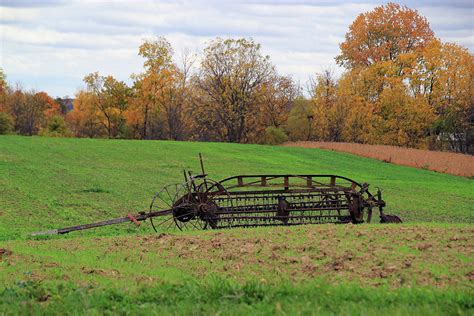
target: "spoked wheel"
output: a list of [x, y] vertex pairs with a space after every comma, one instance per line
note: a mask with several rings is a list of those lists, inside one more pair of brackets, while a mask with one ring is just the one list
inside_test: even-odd
[[222, 195], [223, 192], [227, 193], [223, 187], [215, 181], [207, 179], [196, 184], [196, 182], [202, 179], [194, 179], [194, 183], [190, 181], [186, 183], [170, 185], [165, 187], [155, 195], [150, 206], [150, 212], [154, 212], [164, 210], [170, 210], [169, 214], [155, 218], [149, 217], [155, 231], [162, 230], [164, 231], [176, 229], [183, 230], [203, 230], [212, 228], [216, 228], [218, 218], [215, 213], [218, 209], [217, 204], [213, 202], [213, 198], [217, 195]]
[[152, 218], [154, 217], [150, 217], [150, 221], [155, 232], [163, 230], [165, 231], [168, 230], [175, 229], [176, 225], [174, 219], [174, 215], [172, 211], [178, 200], [189, 193], [189, 189], [185, 185], [181, 184], [173, 184], [164, 187], [158, 192], [154, 196], [150, 206], [150, 212], [153, 212], [165, 210], [170, 210], [169, 214], [158, 217]]
[[[229, 202], [232, 206], [232, 200], [230, 199], [230, 195], [226, 189], [218, 182], [210, 179], [206, 179], [206, 181], [201, 183], [196, 189], [196, 196], [198, 204], [198, 210], [197, 215], [205, 225], [202, 229], [214, 229], [218, 228], [219, 218], [218, 212], [221, 207], [229, 207]], [[226, 201], [228, 203], [222, 203], [222, 201]]]
[[176, 228], [180, 230], [202, 230], [206, 228], [206, 224], [198, 215], [199, 205], [197, 197], [195, 193], [189, 192], [183, 196], [174, 204], [172, 212], [173, 216], [173, 220]]

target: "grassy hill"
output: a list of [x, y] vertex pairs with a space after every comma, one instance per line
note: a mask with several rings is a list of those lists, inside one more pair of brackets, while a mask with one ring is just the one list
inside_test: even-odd
[[93, 139], [64, 139], [5, 136], [0, 138], [0, 219], [0, 235], [3, 239], [27, 234], [33, 230], [51, 228], [124, 215], [131, 211], [146, 210], [154, 193], [166, 184], [183, 182], [182, 169], [187, 167], [199, 173], [198, 153], [202, 152], [205, 160], [206, 170], [214, 180], [237, 174], [292, 173], [336, 174], [346, 176], [360, 182], [368, 182], [375, 191], [375, 187], [382, 188], [387, 205], [387, 212], [400, 215], [405, 222], [474, 222], [474, 180], [466, 178], [453, 176], [407, 167], [398, 166], [347, 154], [315, 149], [294, 148], [235, 144], [152, 141], [99, 140]]
[[[474, 180], [391, 164], [347, 154], [315, 149], [213, 143], [72, 139], [2, 136], [0, 140], [0, 313], [62, 313], [65, 309], [79, 313], [149, 313], [194, 314], [303, 313], [404, 314], [471, 313], [474, 307], [472, 280], [474, 228]], [[199, 171], [198, 152], [203, 154], [210, 178], [218, 179], [237, 174], [274, 173], [330, 173], [342, 175], [383, 189], [388, 213], [399, 214], [406, 223], [398, 226], [372, 225], [322, 225], [286, 228], [269, 228], [154, 234], [147, 223], [138, 228], [127, 224], [47, 238], [31, 238], [27, 235], [33, 231], [79, 224], [124, 215], [131, 211], [146, 210], [154, 193], [166, 184], [182, 181], [182, 168]]]

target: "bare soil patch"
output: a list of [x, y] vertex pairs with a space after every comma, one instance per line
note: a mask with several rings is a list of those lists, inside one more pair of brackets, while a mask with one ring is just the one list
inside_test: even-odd
[[169, 270], [175, 275], [192, 275], [199, 278], [218, 277], [240, 281], [257, 280], [263, 283], [274, 284], [284, 281], [295, 283], [321, 278], [332, 284], [354, 282], [364, 286], [376, 286], [387, 285], [393, 288], [409, 286], [432, 286], [440, 288], [454, 288], [471, 291], [474, 278], [474, 226], [389, 225], [310, 225], [301, 227], [261, 229], [239, 229], [224, 231], [212, 231], [193, 234], [170, 233], [157, 235], [108, 237], [93, 238], [84, 249], [70, 246], [85, 243], [83, 238], [63, 240], [29, 241], [28, 245], [38, 249], [59, 249], [64, 256], [59, 260], [48, 255], [23, 254], [21, 248], [18, 254], [9, 258], [10, 266], [19, 265], [19, 272], [23, 273], [21, 266], [28, 267], [33, 279], [67, 279], [73, 282], [96, 282], [97, 278], [128, 282], [132, 280], [139, 285], [164, 281]]
[[0, 248], [0, 261], [2, 261], [4, 256], [5, 257], [6, 257], [12, 254], [12, 252], [10, 250], [2, 248]]
[[350, 153], [369, 158], [371, 158], [390, 163], [419, 168], [460, 176], [470, 177], [474, 176], [474, 156], [465, 154], [444, 152], [424, 150], [383, 145], [373, 145], [349, 143], [320, 142], [299, 141], [301, 142], [291, 142], [284, 144], [284, 146], [297, 147], [326, 149]]
[[137, 245], [140, 252], [139, 259], [142, 264], [152, 265], [157, 255], [180, 270], [189, 271], [200, 277], [212, 275], [228, 277], [239, 280], [257, 279], [269, 283], [285, 280], [300, 282], [317, 277], [322, 277], [333, 283], [349, 281], [371, 286], [387, 284], [394, 288], [413, 285], [468, 288], [474, 275], [474, 228], [457, 229], [437, 227], [382, 225], [378, 227], [322, 225], [293, 228], [289, 229], [285, 228], [259, 231], [258, 234], [246, 234], [241, 231], [212, 232], [198, 236], [166, 235], [141, 237], [132, 243], [124, 239], [115, 244], [113, 251], [120, 252]]

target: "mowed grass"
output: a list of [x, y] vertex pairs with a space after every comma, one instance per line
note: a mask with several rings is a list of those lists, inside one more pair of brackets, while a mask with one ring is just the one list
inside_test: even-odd
[[[358, 314], [363, 315], [400, 314], [473, 314], [474, 188], [471, 179], [389, 164], [348, 154], [314, 149], [211, 143], [36, 138], [4, 136], [0, 138], [0, 254], [0, 314], [105, 314], [281, 314]], [[406, 225], [317, 225], [287, 228], [283, 227], [197, 232], [152, 233], [148, 222], [139, 228], [126, 224], [52, 237], [30, 238], [29, 232], [73, 225], [120, 216], [147, 209], [154, 193], [166, 184], [183, 181], [182, 168], [189, 168], [199, 173], [198, 152], [203, 153], [207, 173], [215, 180], [237, 174], [293, 173], [338, 174], [382, 188], [389, 213], [400, 215]]]

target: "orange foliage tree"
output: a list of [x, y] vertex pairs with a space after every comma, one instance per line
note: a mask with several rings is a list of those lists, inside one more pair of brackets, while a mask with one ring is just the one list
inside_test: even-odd
[[434, 112], [438, 117], [433, 127], [433, 133], [430, 145], [436, 149], [447, 149], [455, 151], [468, 152], [473, 152], [474, 132], [474, 57], [467, 49], [452, 43], [443, 43], [435, 38], [420, 51], [415, 62], [406, 76], [411, 95], [417, 98], [424, 98], [429, 105], [433, 108]]
[[415, 51], [425, 46], [435, 36], [426, 18], [419, 15], [417, 11], [394, 3], [389, 3], [386, 5], [380, 6], [371, 11], [359, 15], [349, 28], [349, 32], [346, 34], [344, 42], [340, 44], [341, 54], [335, 58], [338, 63], [348, 68], [352, 68], [360, 66], [365, 67], [381, 61], [395, 61], [400, 55]]
[[57, 115], [61, 115], [61, 111], [60, 106], [57, 102], [46, 93], [44, 92], [38, 92], [36, 95], [40, 102], [43, 103], [45, 108], [43, 112], [45, 122], [49, 121], [52, 117]]
[[359, 15], [351, 25], [344, 41], [340, 46], [342, 52], [335, 60], [348, 69], [338, 84], [335, 104], [339, 104], [338, 116], [342, 118], [338, 126], [342, 126], [342, 140], [372, 143], [378, 143], [416, 147], [426, 147], [433, 132], [433, 126], [438, 118], [435, 109], [424, 96], [420, 96], [419, 92], [429, 79], [422, 79], [434, 70], [425, 64], [427, 72], [415, 70], [422, 64], [423, 54], [432, 44], [434, 35], [426, 19], [419, 15], [417, 11], [393, 3], [389, 3]]
[[5, 98], [4, 111], [8, 112], [13, 119], [15, 131], [23, 135], [29, 135], [29, 136], [37, 134], [40, 129], [44, 128], [47, 124], [49, 119], [54, 116], [60, 114], [59, 105], [45, 92], [25, 91], [19, 86], [14, 89], [8, 90]]

